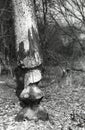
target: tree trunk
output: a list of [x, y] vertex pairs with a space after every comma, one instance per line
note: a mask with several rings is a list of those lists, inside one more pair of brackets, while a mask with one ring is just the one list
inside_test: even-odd
[[[20, 64], [22, 64], [24, 69], [26, 69], [30, 70], [25, 73], [24, 80], [24, 87], [25, 89], [28, 88], [29, 85], [30, 84], [32, 84], [41, 80], [42, 77], [41, 74], [40, 70], [36, 69], [35, 68], [35, 67], [40, 65], [42, 63], [42, 59], [40, 53], [39, 40], [39, 36], [37, 27], [37, 23], [34, 10], [34, 4], [33, 0], [12, 0], [12, 2], [14, 9], [14, 22], [15, 30], [16, 44], [17, 54], [18, 62], [19, 60]], [[26, 89], [28, 90], [30, 89], [28, 89]]]
[[[33, 0], [12, 0], [13, 2], [14, 9], [15, 15], [14, 14], [15, 18], [15, 29], [16, 41], [18, 56], [19, 60], [22, 60], [24, 62], [25, 66], [31, 68], [29, 67], [34, 67], [34, 66], [42, 64], [41, 63], [41, 58], [39, 52], [39, 38], [37, 26], [37, 23], [34, 10]], [[36, 57], [35, 58], [35, 59], [34, 63], [30, 64], [26, 63], [30, 61], [26, 58], [30, 56], [28, 55]], [[31, 64], [32, 66], [28, 66]]]

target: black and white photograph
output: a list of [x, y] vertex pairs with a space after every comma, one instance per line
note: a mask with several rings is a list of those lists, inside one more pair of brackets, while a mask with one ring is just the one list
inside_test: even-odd
[[85, 130], [85, 0], [0, 0], [0, 130]]

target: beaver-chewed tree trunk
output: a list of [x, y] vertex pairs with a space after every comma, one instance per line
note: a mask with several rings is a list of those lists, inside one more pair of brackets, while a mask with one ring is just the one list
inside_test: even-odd
[[[31, 99], [31, 97], [37, 99], [42, 97], [42, 93], [38, 87], [34, 85], [36, 82], [40, 81], [42, 77], [41, 72], [38, 68], [42, 63], [42, 59], [41, 57], [39, 44], [40, 44], [38, 31], [36, 18], [35, 16], [34, 5], [33, 0], [12, 0], [13, 7], [14, 11], [14, 22], [15, 30], [16, 44], [17, 54], [17, 58], [21, 66], [20, 66], [19, 70], [21, 70], [17, 77], [20, 82], [21, 82], [22, 78], [21, 77], [22, 73], [25, 72], [24, 76], [22, 76], [24, 79], [24, 89], [21, 93], [20, 96], [23, 100], [29, 98]], [[19, 88], [21, 87], [20, 85]], [[33, 95], [34, 92], [34, 97]], [[17, 72], [17, 69], [16, 70]]]

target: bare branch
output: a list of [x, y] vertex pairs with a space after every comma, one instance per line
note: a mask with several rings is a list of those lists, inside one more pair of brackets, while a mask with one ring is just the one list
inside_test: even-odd
[[[0, 16], [1, 17], [3, 15], [4, 11], [5, 10], [2, 10]], [[7, 0], [6, 0], [4, 6], [4, 8], [2, 9], [5, 9], [7, 2]]]

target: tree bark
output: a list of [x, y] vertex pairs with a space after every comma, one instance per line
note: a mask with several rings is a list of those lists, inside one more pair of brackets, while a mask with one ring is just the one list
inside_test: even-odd
[[[24, 80], [24, 87], [25, 89], [28, 88], [29, 84], [34, 83], [40, 81], [42, 77], [41, 75], [41, 71], [37, 69], [35, 70], [35, 68], [35, 67], [40, 65], [41, 63], [42, 65], [42, 56], [41, 58], [39, 43], [40, 45], [38, 30], [37, 25], [37, 21], [35, 15], [34, 8], [34, 4], [33, 0], [12, 0], [12, 2], [14, 9], [14, 22], [15, 30], [16, 44], [17, 54], [18, 62], [19, 60], [20, 64], [23, 64], [23, 69], [27, 69], [29, 70], [32, 69], [29, 73], [29, 71], [28, 71], [25, 73]], [[34, 68], [33, 70], [32, 68], [33, 68]]]
[[[36, 64], [41, 64], [41, 58], [39, 52], [40, 54], [39, 49], [39, 38], [37, 26], [37, 23], [35, 15], [34, 8], [33, 0], [12, 0], [13, 2], [14, 9], [15, 25], [15, 29], [16, 41], [16, 45], [18, 46], [16, 46], [18, 54], [18, 58], [23, 61], [26, 67], [32, 67], [36, 66]], [[33, 66], [29, 66], [30, 62], [29, 64], [29, 54], [30, 56], [34, 56], [36, 60], [33, 62], [35, 62], [37, 63], [32, 63], [32, 65]], [[33, 59], [31, 60], [33, 61]], [[28, 60], [28, 64], [27, 62]]]

